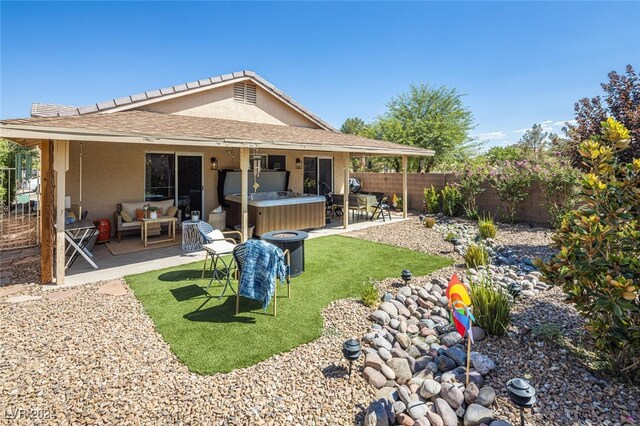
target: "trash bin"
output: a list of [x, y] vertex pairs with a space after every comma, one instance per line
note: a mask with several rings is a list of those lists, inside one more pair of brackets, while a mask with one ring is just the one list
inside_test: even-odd
[[103, 219], [98, 219], [93, 222], [96, 226], [98, 230], [98, 234], [96, 242], [101, 243], [109, 242], [111, 233], [111, 224], [109, 218], [101, 218]]

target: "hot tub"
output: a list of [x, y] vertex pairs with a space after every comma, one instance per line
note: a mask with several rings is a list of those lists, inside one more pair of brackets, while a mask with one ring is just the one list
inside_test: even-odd
[[[259, 235], [276, 230], [301, 230], [317, 228], [325, 226], [325, 207], [326, 201], [325, 197], [312, 195], [295, 193], [290, 191], [269, 191], [267, 192], [250, 193], [248, 197], [249, 224], [255, 226], [254, 235]], [[233, 227], [241, 223], [241, 194], [236, 194], [226, 195], [225, 199], [229, 206], [227, 217], [227, 227]]]

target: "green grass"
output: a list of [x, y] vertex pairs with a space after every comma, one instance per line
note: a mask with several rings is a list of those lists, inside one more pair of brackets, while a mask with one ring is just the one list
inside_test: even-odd
[[[286, 286], [278, 286], [278, 317], [272, 317], [272, 306], [264, 313], [258, 302], [241, 298], [239, 315], [235, 317], [235, 294], [226, 295], [221, 301], [203, 291], [210, 279], [200, 279], [202, 262], [124, 277], [155, 323], [158, 330], [177, 356], [193, 371], [204, 374], [229, 371], [248, 366], [316, 339], [322, 334], [321, 310], [333, 300], [358, 296], [363, 281], [399, 276], [403, 269], [410, 269], [415, 276], [424, 275], [452, 263], [449, 259], [416, 252], [406, 249], [342, 236], [329, 236], [306, 241], [306, 258], [305, 273], [292, 279], [290, 300], [286, 298]], [[223, 289], [214, 282], [208, 293], [217, 297]]]

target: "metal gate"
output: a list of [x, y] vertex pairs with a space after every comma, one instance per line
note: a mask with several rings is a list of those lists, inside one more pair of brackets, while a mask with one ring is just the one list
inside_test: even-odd
[[0, 168], [0, 251], [5, 250], [31, 247], [39, 244], [41, 232], [40, 225], [40, 170], [34, 166], [33, 157], [29, 154], [17, 154], [15, 158], [15, 167], [9, 168]]

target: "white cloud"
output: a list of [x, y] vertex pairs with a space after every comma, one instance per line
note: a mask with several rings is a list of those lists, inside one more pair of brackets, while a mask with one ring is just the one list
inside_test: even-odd
[[478, 141], [488, 141], [507, 138], [506, 137], [506, 133], [502, 131], [496, 131], [492, 132], [480, 133], [474, 136]]
[[[546, 120], [536, 124], [541, 125], [544, 132], [550, 132], [558, 134], [562, 134], [562, 128], [566, 126], [566, 123], [574, 124], [577, 122], [574, 120], [560, 120], [556, 121], [552, 120]], [[512, 130], [511, 133], [518, 134], [523, 134], [531, 128], [520, 129]]]

